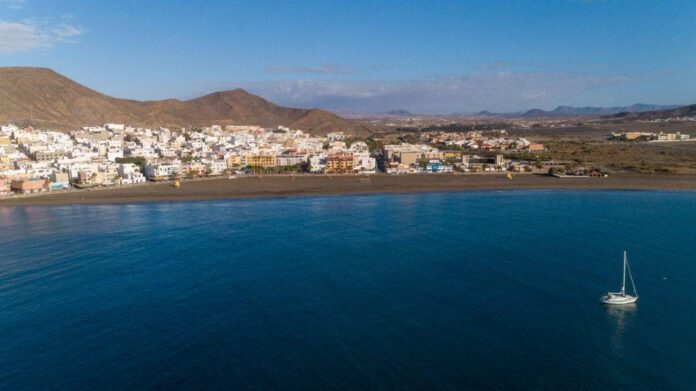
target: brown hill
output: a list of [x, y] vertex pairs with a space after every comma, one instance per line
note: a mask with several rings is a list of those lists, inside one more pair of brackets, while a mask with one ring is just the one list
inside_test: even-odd
[[69, 128], [113, 122], [141, 126], [191, 127], [217, 125], [258, 125], [266, 127], [285, 126], [295, 129], [301, 129], [314, 134], [324, 134], [331, 131], [343, 131], [350, 134], [363, 135], [370, 133], [368, 129], [324, 110], [281, 107], [240, 89], [218, 92], [186, 101], [173, 99], [154, 101], [141, 101], [113, 98], [83, 86], [49, 69], [20, 67], [14, 68], [0, 68], [0, 123], [12, 122], [46, 127]]
[[696, 103], [691, 105], [665, 110], [659, 110], [636, 113], [626, 112], [619, 113], [609, 117], [610, 118], [632, 120], [643, 120], [664, 119], [682, 117], [692, 117], [696, 116]]

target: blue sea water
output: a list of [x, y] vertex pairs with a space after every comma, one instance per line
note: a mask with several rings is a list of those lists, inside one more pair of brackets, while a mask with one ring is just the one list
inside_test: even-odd
[[[594, 192], [520, 191], [351, 196], [114, 205], [0, 208], [0, 389], [381, 389], [569, 389], [696, 390], [696, 192]], [[620, 287], [622, 250], [627, 249], [640, 297], [636, 307], [602, 307], [597, 301], [602, 292]]]

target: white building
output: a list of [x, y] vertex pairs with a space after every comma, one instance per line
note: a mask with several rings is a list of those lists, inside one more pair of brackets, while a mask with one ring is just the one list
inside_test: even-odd
[[161, 163], [159, 162], [146, 164], [145, 169], [145, 175], [149, 180], [165, 179], [177, 174], [180, 172], [181, 166], [180, 162], [176, 160], [169, 163]]
[[376, 159], [370, 156], [369, 152], [354, 152], [353, 155], [353, 169], [357, 172], [370, 173], [374, 173], [376, 169]]

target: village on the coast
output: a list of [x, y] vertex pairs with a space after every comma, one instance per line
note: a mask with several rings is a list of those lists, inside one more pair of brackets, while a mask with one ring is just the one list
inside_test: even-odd
[[175, 182], [208, 177], [237, 177], [247, 175], [309, 175], [428, 174], [549, 173], [561, 176], [593, 176], [606, 175], [599, 170], [581, 167], [570, 169], [567, 165], [550, 160], [545, 154], [545, 146], [520, 137], [510, 137], [504, 130], [457, 132], [426, 132], [387, 144], [373, 137], [353, 137], [338, 131], [319, 136], [284, 127], [266, 128], [255, 126], [213, 126], [193, 129], [143, 128], [117, 123], [108, 123], [100, 126], [90, 126], [71, 131], [44, 130], [8, 124], [0, 127], [0, 197], [58, 191], [134, 185], [149, 182], [171, 181]]

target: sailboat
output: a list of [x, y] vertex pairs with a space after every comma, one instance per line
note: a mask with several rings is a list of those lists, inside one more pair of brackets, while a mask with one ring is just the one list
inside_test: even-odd
[[[621, 292], [608, 292], [603, 295], [600, 300], [602, 304], [615, 305], [633, 304], [638, 300], [638, 296], [628, 262], [626, 251], [624, 251], [623, 266], [623, 274]], [[626, 274], [627, 270], [633, 290], [633, 295], [626, 293]]]

